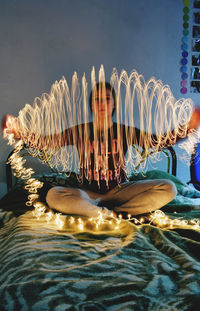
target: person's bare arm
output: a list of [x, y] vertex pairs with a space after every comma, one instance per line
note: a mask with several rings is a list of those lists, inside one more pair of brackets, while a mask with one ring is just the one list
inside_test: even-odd
[[200, 109], [199, 107], [195, 107], [193, 111], [192, 115], [188, 124], [188, 130], [190, 131], [195, 130], [200, 127]]
[[2, 123], [3, 137], [5, 138], [9, 136], [9, 135], [13, 135], [14, 139], [19, 140], [21, 139], [23, 142], [29, 146], [33, 147], [37, 149], [45, 149], [60, 148], [66, 145], [69, 145], [73, 143], [72, 138], [71, 131], [69, 130], [62, 133], [55, 134], [49, 135], [38, 135], [22, 128], [19, 121], [17, 117], [11, 115], [7, 115], [3, 118]]

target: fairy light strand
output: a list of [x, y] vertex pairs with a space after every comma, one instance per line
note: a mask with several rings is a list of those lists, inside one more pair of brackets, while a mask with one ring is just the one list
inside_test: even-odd
[[[48, 209], [44, 204], [39, 201], [39, 197], [37, 193], [38, 188], [42, 187], [43, 183], [34, 178], [30, 178], [29, 174], [24, 174], [25, 170], [24, 165], [26, 161], [24, 158], [22, 162], [22, 158], [18, 155], [23, 146], [22, 142], [17, 142], [15, 146], [14, 152], [11, 159], [9, 159], [9, 163], [10, 163], [15, 175], [19, 177], [27, 179], [24, 188], [29, 192], [28, 199], [26, 203], [27, 206], [32, 206], [35, 208], [32, 212], [34, 217], [39, 220], [44, 214], [46, 219], [47, 224], [54, 222], [59, 230], [73, 228], [77, 230], [82, 232], [90, 228], [89, 223], [92, 225], [92, 231], [100, 231], [103, 225], [108, 225], [111, 230], [120, 230], [120, 224], [125, 221], [131, 222], [136, 225], [142, 225], [146, 222], [144, 217], [137, 218], [133, 217], [129, 214], [127, 215], [127, 219], [123, 219], [121, 214], [119, 214], [117, 219], [111, 215], [109, 219], [105, 218], [104, 217], [103, 213], [99, 212], [97, 217], [87, 219], [80, 217], [77, 220], [77, 217], [62, 215], [61, 213], [57, 213], [48, 210]], [[192, 219], [188, 221], [184, 219], [180, 218], [172, 219], [163, 212], [158, 210], [149, 215], [147, 219], [149, 224], [152, 224], [161, 228], [167, 229], [171, 229], [179, 227], [183, 228], [187, 228], [195, 230], [200, 231], [200, 219]], [[12, 140], [12, 135], [8, 138], [9, 142]], [[34, 173], [33, 169], [31, 172]]]
[[[80, 157], [72, 151], [61, 150], [56, 154], [57, 146], [53, 137], [54, 133], [60, 133], [65, 129], [81, 123], [87, 123], [89, 119], [87, 82], [84, 75], [82, 79], [82, 90], [81, 90], [76, 72], [72, 79], [72, 88], [71, 93], [66, 80], [64, 76], [60, 81], [53, 84], [49, 94], [43, 94], [41, 98], [36, 98], [33, 105], [26, 105], [19, 113], [18, 119], [21, 139], [17, 142], [11, 134], [7, 135], [8, 143], [14, 147], [14, 152], [8, 160], [14, 172], [15, 176], [25, 180], [25, 188], [28, 192], [28, 200], [25, 205], [34, 207], [33, 215], [38, 219], [45, 213], [47, 223], [54, 221], [60, 230], [65, 224], [65, 219], [69, 225], [76, 225], [82, 232], [85, 227], [85, 222], [81, 217], [76, 220], [73, 216], [63, 218], [62, 214], [50, 212], [44, 204], [39, 201], [38, 189], [42, 187], [43, 183], [36, 179], [31, 177], [34, 173], [33, 169], [24, 167], [26, 160], [19, 154], [25, 143], [30, 154], [38, 157], [57, 171], [66, 171], [79, 170], [78, 166], [84, 155], [85, 174], [89, 177], [90, 159], [89, 147], [81, 144], [79, 151]], [[192, 114], [193, 102], [189, 99], [175, 100], [169, 87], [152, 78], [146, 83], [143, 76], [134, 71], [129, 75], [123, 70], [119, 77], [116, 69], [114, 68], [110, 80], [116, 91], [117, 101], [116, 118], [119, 124], [124, 121], [126, 128], [126, 136], [127, 142], [132, 142], [138, 145], [142, 142], [146, 150], [154, 148], [150, 155], [154, 161], [160, 159], [157, 152], [167, 140], [170, 144], [176, 141], [176, 135], [184, 137], [187, 131], [187, 122]], [[166, 228], [173, 228], [178, 226], [191, 227], [196, 230], [200, 230], [200, 221], [195, 219], [188, 221], [181, 219], [171, 219], [161, 211], [156, 211], [148, 217], [151, 224]], [[144, 170], [147, 164], [141, 157], [141, 153], [134, 150], [128, 152], [127, 162], [132, 169], [137, 168]], [[121, 214], [118, 218], [104, 219], [101, 212], [96, 219], [90, 219], [89, 223], [94, 223], [96, 230], [105, 222], [118, 230], [123, 220]], [[180, 147], [189, 153], [191, 148], [199, 137], [199, 132], [194, 132], [185, 143], [180, 144]], [[149, 133], [151, 135], [140, 137], [140, 141], [136, 140], [133, 128], [138, 126], [137, 121], [138, 115], [134, 118], [135, 112], [139, 112], [139, 126], [141, 130]], [[140, 219], [128, 215], [126, 220], [141, 225], [146, 221], [142, 216]], [[123, 158], [120, 135], [118, 137], [119, 161]], [[102, 65], [99, 72], [99, 81], [105, 81], [105, 73]], [[89, 143], [89, 128], [86, 127], [84, 133], [84, 141]], [[91, 74], [92, 80], [90, 85], [95, 86], [96, 80], [94, 67]], [[38, 147], [42, 142], [40, 138], [44, 136], [43, 141], [44, 146], [42, 154]], [[107, 135], [104, 135], [103, 145], [107, 146]], [[98, 168], [97, 151], [94, 156], [97, 169]], [[151, 134], [155, 131], [157, 139], [153, 141]], [[77, 134], [73, 132], [73, 141], [77, 140]], [[105, 161], [103, 169], [107, 170], [107, 165]], [[58, 135], [58, 139], [61, 144], [62, 137]], [[116, 131], [120, 134], [120, 124]], [[169, 133], [164, 138], [162, 133]], [[122, 102], [124, 102], [124, 107], [122, 112]], [[98, 146], [98, 136], [95, 142]], [[125, 94], [123, 99], [121, 94]]]
[[[81, 85], [75, 72], [72, 78], [71, 91], [65, 78], [55, 82], [52, 86], [49, 94], [43, 94], [40, 98], [36, 98], [33, 105], [26, 105], [19, 113], [18, 120], [20, 127], [20, 135], [31, 154], [38, 157], [57, 171], [69, 172], [73, 171], [78, 172], [80, 180], [82, 177], [80, 173], [85, 175], [86, 178], [90, 179], [91, 159], [90, 132], [89, 123], [91, 116], [88, 103], [88, 84], [84, 74]], [[161, 150], [166, 143], [172, 144], [176, 141], [177, 135], [180, 137], [185, 137], [187, 132], [187, 123], [190, 118], [193, 107], [193, 103], [191, 99], [175, 99], [168, 85], [164, 85], [161, 81], [153, 78], [146, 82], [144, 81], [144, 77], [133, 70], [129, 76], [124, 69], [119, 76], [116, 69], [113, 69], [110, 79], [110, 83], [115, 88], [117, 99], [116, 115], [117, 125], [117, 132], [116, 147], [119, 152], [119, 161], [117, 162], [113, 154], [113, 161], [116, 169], [123, 164], [123, 155], [122, 140], [120, 136], [121, 124], [125, 124], [127, 143], [137, 146], [142, 144], [146, 150], [141, 159], [141, 149], [129, 149], [128, 156], [126, 160], [126, 166], [134, 171], [135, 170], [143, 171], [147, 168], [148, 162], [152, 163], [158, 160], [160, 156], [157, 151]], [[78, 153], [72, 148], [61, 148], [63, 139], [61, 132], [78, 124], [85, 124], [83, 135], [84, 137], [84, 144], [79, 140], [78, 147]], [[94, 126], [93, 134], [95, 147], [101, 145], [101, 149], [105, 149], [105, 155], [108, 155], [108, 137], [106, 129], [102, 139]], [[181, 157], [189, 158], [191, 147], [198, 138], [199, 134], [195, 139], [195, 131], [194, 135], [188, 135], [187, 144], [183, 143], [179, 145]], [[98, 169], [99, 167], [99, 149], [94, 147], [94, 159], [97, 175], [97, 181], [99, 181]], [[65, 138], [69, 145], [70, 141], [77, 142], [78, 137], [76, 131], [73, 131]], [[101, 164], [105, 174], [105, 180], [108, 181], [108, 177], [106, 173], [108, 170], [108, 163], [102, 157]], [[105, 83], [105, 73], [102, 65], [99, 71], [99, 81]], [[91, 86], [95, 89], [96, 77], [94, 67], [91, 73]], [[138, 141], [136, 137], [134, 127], [139, 127], [141, 131], [141, 135]], [[80, 172], [80, 164], [84, 167], [84, 171]], [[83, 131], [83, 130], [80, 125], [78, 130]], [[142, 135], [145, 131], [149, 135]], [[148, 161], [143, 160], [148, 157]], [[154, 137], [150, 134], [155, 133]]]

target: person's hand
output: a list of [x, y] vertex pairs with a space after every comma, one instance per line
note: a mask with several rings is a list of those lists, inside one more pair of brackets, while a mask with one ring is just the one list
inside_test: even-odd
[[190, 130], [194, 130], [198, 128], [199, 126], [200, 128], [200, 109], [199, 107], [195, 107], [192, 113], [191, 119], [190, 120], [188, 124], [189, 131]]
[[19, 139], [20, 137], [20, 126], [17, 117], [16, 117], [12, 115], [7, 114], [2, 120], [2, 125], [1, 123], [3, 133], [3, 137], [6, 138], [8, 135], [13, 134], [14, 136], [14, 138]]

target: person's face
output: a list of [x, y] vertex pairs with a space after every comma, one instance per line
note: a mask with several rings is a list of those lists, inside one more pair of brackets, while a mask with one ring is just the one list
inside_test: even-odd
[[104, 90], [97, 90], [97, 91], [94, 97], [92, 107], [93, 114], [95, 114], [99, 119], [112, 117], [112, 113], [114, 108], [114, 101], [111, 90], [107, 89]]

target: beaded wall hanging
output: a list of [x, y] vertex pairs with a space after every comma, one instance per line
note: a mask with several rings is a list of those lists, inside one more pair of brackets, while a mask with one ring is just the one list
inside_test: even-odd
[[194, 0], [192, 1], [188, 0], [184, 0], [183, 17], [183, 32], [181, 50], [182, 48], [181, 63], [181, 88], [180, 90], [182, 94], [186, 94], [189, 90], [192, 93], [200, 93], [200, 0]]

